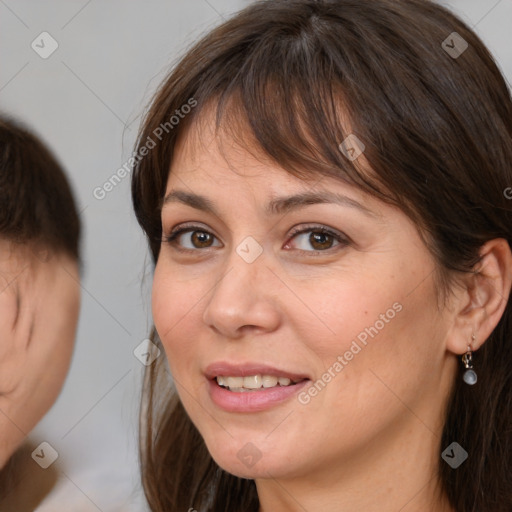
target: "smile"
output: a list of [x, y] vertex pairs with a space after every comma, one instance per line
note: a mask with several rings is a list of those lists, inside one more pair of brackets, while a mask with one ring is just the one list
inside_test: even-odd
[[264, 411], [283, 403], [290, 399], [300, 391], [306, 384], [311, 382], [310, 376], [285, 369], [254, 362], [232, 362], [221, 361], [211, 364], [203, 371], [207, 381], [209, 398], [216, 407], [228, 412], [243, 413]]
[[232, 392], [253, 392], [260, 389], [265, 388], [265, 389], [278, 387], [284, 387], [296, 384], [301, 381], [293, 381], [287, 377], [278, 377], [271, 375], [263, 375], [259, 374], [255, 375], [242, 377], [243, 376], [217, 376], [216, 380], [219, 386], [228, 389]]

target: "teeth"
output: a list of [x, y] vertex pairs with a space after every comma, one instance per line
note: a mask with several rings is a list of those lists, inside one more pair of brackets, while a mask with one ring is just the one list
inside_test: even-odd
[[224, 377], [224, 385], [230, 388], [239, 388], [243, 387], [244, 383], [244, 377]]
[[244, 377], [243, 382], [243, 387], [247, 389], [257, 389], [261, 387], [262, 387], [262, 376], [260, 375], [256, 375], [254, 376], [248, 376]]
[[279, 386], [288, 386], [293, 383], [291, 379], [286, 377], [278, 377], [267, 375], [255, 375], [251, 376], [240, 377], [228, 376], [220, 376], [216, 377], [217, 382], [219, 385], [230, 389], [230, 391], [241, 392], [258, 389], [276, 387], [279, 383]]
[[273, 387], [277, 385], [278, 383], [278, 378], [274, 376], [270, 376], [266, 375], [267, 376], [263, 376], [262, 381], [263, 387], [266, 388]]

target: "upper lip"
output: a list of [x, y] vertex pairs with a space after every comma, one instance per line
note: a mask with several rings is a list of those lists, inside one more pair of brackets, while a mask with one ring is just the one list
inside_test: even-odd
[[266, 375], [278, 377], [286, 377], [295, 382], [310, 378], [307, 375], [286, 370], [259, 363], [239, 363], [221, 362], [223, 361], [213, 363], [207, 366], [204, 373], [208, 379], [213, 379], [218, 376], [243, 376]]

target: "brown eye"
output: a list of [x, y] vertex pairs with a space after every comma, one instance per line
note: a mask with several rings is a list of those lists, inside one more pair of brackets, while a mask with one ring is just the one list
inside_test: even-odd
[[213, 241], [213, 236], [209, 233], [201, 231], [195, 231], [191, 232], [191, 239], [190, 237], [191, 242], [195, 247], [200, 248], [210, 247]]
[[321, 226], [310, 226], [310, 227], [294, 230], [291, 235], [292, 244], [288, 243], [287, 245], [292, 245], [295, 247], [291, 247], [303, 252], [308, 252], [312, 253], [319, 252], [326, 252], [333, 248], [339, 246], [343, 247], [349, 244], [348, 239], [344, 238], [343, 235], [339, 234]]
[[216, 246], [221, 246], [221, 244], [214, 245], [216, 238], [213, 234], [203, 229], [199, 229], [199, 226], [196, 227], [192, 226], [190, 227], [182, 227], [181, 229], [177, 229], [169, 235], [165, 237], [163, 241], [174, 246], [179, 250], [186, 251], [192, 251], [200, 249], [207, 249]]
[[315, 250], [324, 250], [328, 249], [333, 246], [334, 238], [330, 235], [325, 233], [321, 233], [313, 232], [309, 238], [309, 242]]

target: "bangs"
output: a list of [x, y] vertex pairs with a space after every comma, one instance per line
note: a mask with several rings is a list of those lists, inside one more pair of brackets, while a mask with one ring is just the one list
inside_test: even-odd
[[257, 45], [249, 52], [232, 58], [240, 57], [240, 62], [228, 63], [239, 68], [239, 72], [226, 84], [226, 74], [221, 72], [200, 84], [195, 94], [199, 101], [187, 124], [197, 121], [207, 112], [214, 114], [216, 130], [226, 134], [241, 147], [255, 156], [254, 150], [270, 159], [291, 174], [307, 182], [319, 182], [324, 177], [334, 178], [359, 188], [387, 202], [397, 204], [397, 200], [372, 168], [371, 160], [376, 151], [370, 139], [358, 124], [358, 113], [354, 112], [340, 79], [335, 73], [335, 67], [317, 42], [303, 48], [294, 37], [288, 40], [278, 39], [272, 49], [272, 58], [267, 58], [268, 41], [264, 41], [260, 50]]

